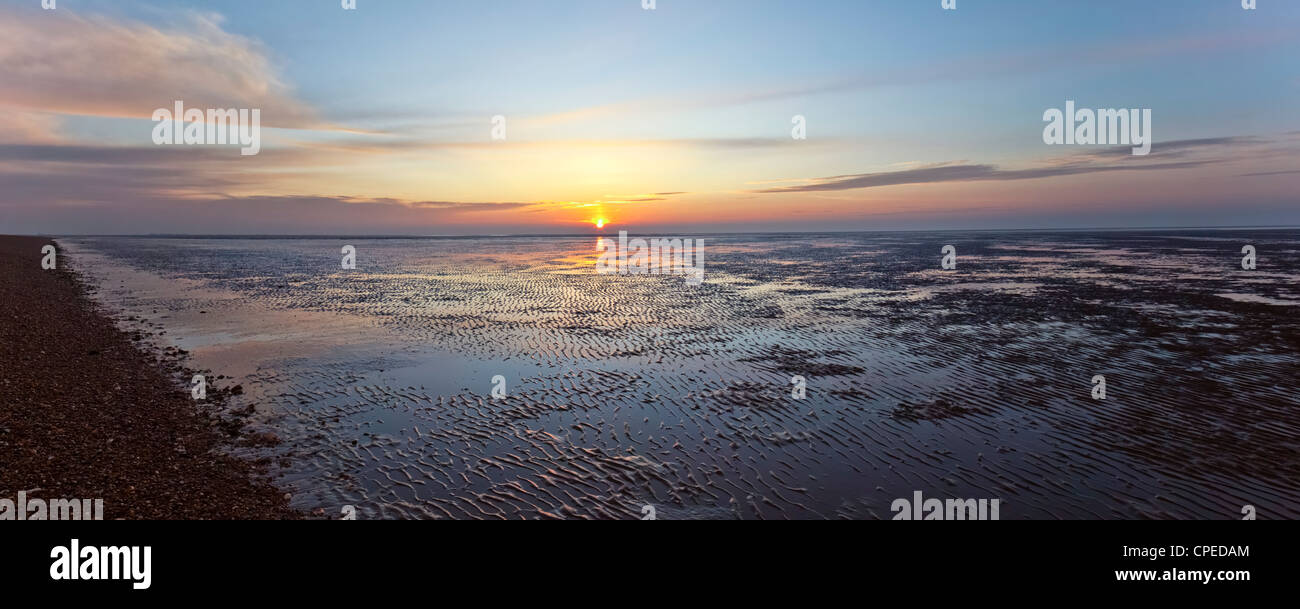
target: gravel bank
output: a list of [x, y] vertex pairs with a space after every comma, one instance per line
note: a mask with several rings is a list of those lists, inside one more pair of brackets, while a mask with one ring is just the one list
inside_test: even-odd
[[0, 236], [0, 465], [0, 498], [15, 500], [19, 491], [41, 498], [103, 499], [105, 519], [276, 519], [300, 516], [288, 508], [284, 494], [269, 483], [258, 464], [228, 456], [223, 449], [240, 426], [205, 415], [168, 370], [172, 365], [138, 342], [140, 336], [122, 331], [89, 298], [85, 287], [60, 258], [57, 271], [41, 269], [41, 247], [54, 242], [48, 238]]

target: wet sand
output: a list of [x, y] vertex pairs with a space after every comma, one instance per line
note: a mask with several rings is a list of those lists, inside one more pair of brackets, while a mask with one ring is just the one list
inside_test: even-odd
[[282, 492], [268, 482], [264, 467], [231, 456], [228, 450], [245, 439], [239, 419], [210, 417], [205, 410], [219, 403], [232, 386], [210, 392], [205, 405], [197, 405], [180, 383], [188, 377], [178, 353], [143, 347], [145, 333], [120, 330], [92, 301], [79, 277], [67, 270], [62, 251], [58, 270], [41, 269], [41, 247], [54, 241], [45, 238], [0, 236], [0, 464], [0, 498], [14, 499], [24, 490], [28, 498], [59, 499], [102, 499], [104, 519], [271, 519], [298, 517]]
[[[1293, 231], [918, 233], [708, 236], [705, 284], [689, 288], [679, 277], [597, 275], [595, 238], [374, 239], [64, 239], [74, 264], [102, 287], [98, 298], [143, 329], [166, 330], [159, 345], [185, 348], [193, 365], [230, 376], [245, 389], [225, 410], [247, 413], [250, 433], [275, 435], [280, 444], [241, 446], [236, 455], [270, 460], [296, 508], [329, 515], [354, 504], [364, 518], [638, 518], [647, 503], [663, 518], [891, 518], [890, 502], [919, 490], [934, 498], [1001, 498], [1001, 518], [1240, 518], [1242, 505], [1255, 505], [1260, 518], [1300, 517], [1300, 320], [1300, 244]], [[340, 271], [338, 251], [345, 242], [358, 248], [357, 270]], [[1259, 269], [1242, 271], [1239, 250], [1247, 242], [1259, 248]], [[959, 251], [957, 270], [939, 269], [940, 248], [949, 243]], [[1106, 375], [1108, 399], [1092, 400], [1090, 378]], [[807, 399], [791, 399], [790, 376], [807, 378]], [[506, 378], [506, 398], [490, 396], [496, 374]]]

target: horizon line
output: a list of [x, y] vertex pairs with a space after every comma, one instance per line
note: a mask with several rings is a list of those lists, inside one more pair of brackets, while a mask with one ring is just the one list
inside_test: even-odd
[[[583, 233], [494, 233], [464, 234], [306, 233], [123, 233], [5, 234], [1, 236], [65, 238], [104, 237], [133, 238], [295, 238], [306, 239], [337, 238], [398, 239], [452, 239], [544, 237], [600, 237], [617, 236], [618, 233], [587, 232]], [[988, 233], [1019, 232], [1117, 232], [1140, 231], [1209, 230], [1287, 230], [1300, 229], [1300, 225], [1267, 226], [1260, 225], [1198, 226], [1180, 226], [1096, 227], [995, 228], [949, 229], [884, 229], [838, 230], [735, 231], [681, 232], [676, 235], [764, 235], [904, 233], [935, 232], [940, 233], [963, 232]], [[648, 233], [634, 233], [626, 231], [630, 234], [652, 234]]]

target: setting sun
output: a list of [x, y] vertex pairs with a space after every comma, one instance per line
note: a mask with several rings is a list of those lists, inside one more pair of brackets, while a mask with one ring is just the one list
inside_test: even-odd
[[603, 227], [606, 222], [605, 218], [600, 218], [595, 221], [595, 225], [597, 229], [603, 228]]

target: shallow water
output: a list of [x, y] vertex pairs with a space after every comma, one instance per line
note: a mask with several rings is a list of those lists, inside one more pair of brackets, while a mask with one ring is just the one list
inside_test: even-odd
[[[257, 426], [281, 438], [279, 446], [241, 449], [272, 459], [296, 506], [337, 516], [342, 505], [356, 505], [361, 517], [540, 518], [640, 518], [642, 505], [654, 505], [658, 518], [889, 518], [896, 497], [999, 498], [1001, 518], [1240, 518], [1242, 505], [1255, 505], [1260, 518], [1300, 516], [1300, 326], [1300, 236], [1294, 231], [899, 233], [706, 236], [705, 281], [696, 287], [675, 276], [597, 274], [595, 237], [375, 239], [241, 239], [69, 238], [59, 240], [108, 306], [165, 332], [158, 340], [188, 350], [195, 366], [231, 377], [216, 384], [244, 386], [240, 405], [255, 404]], [[357, 247], [357, 270], [338, 268], [344, 243]], [[957, 269], [940, 270], [940, 247], [957, 247]], [[1243, 244], [1258, 248], [1258, 269], [1240, 269]], [[1107, 399], [1091, 399], [1091, 378], [1106, 375]], [[793, 400], [790, 378], [806, 378], [807, 399]], [[506, 398], [491, 398], [495, 375], [505, 377]]]

